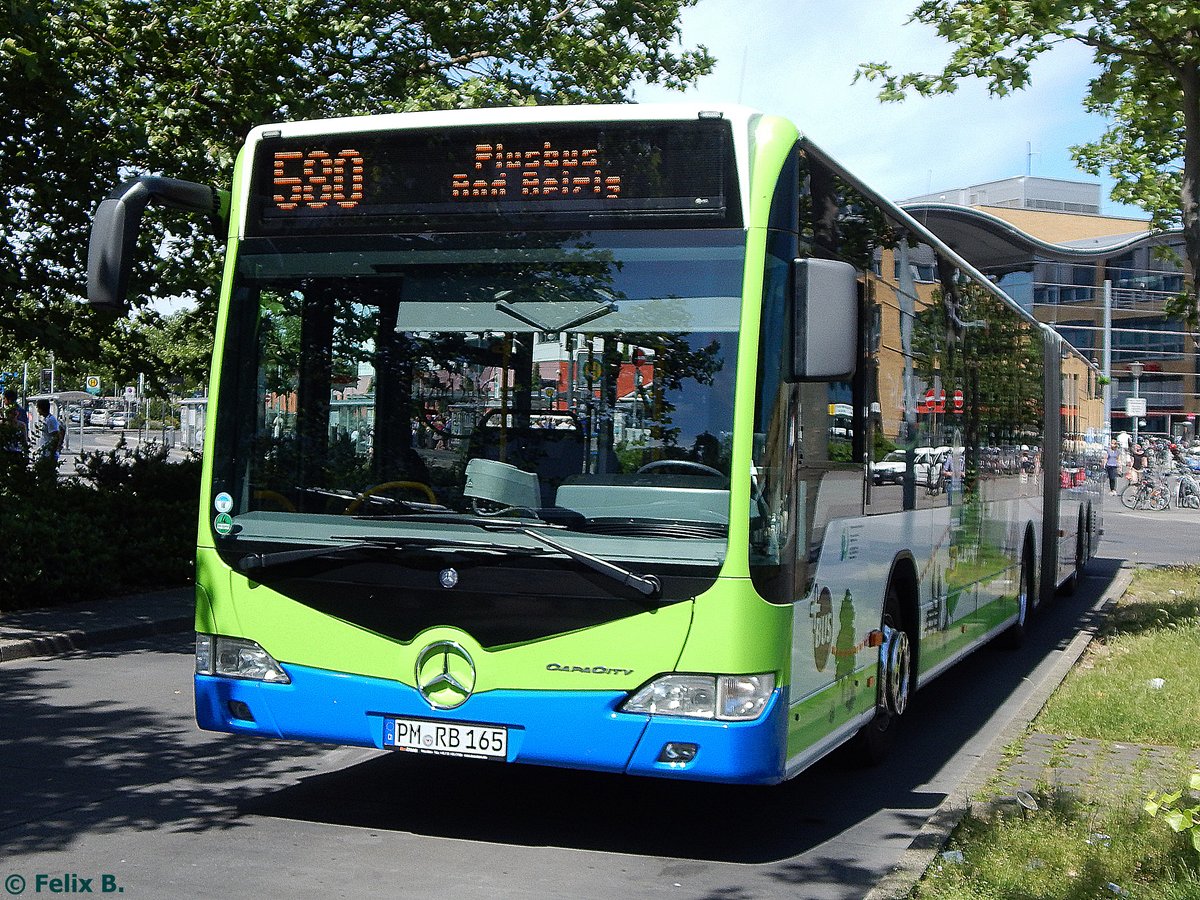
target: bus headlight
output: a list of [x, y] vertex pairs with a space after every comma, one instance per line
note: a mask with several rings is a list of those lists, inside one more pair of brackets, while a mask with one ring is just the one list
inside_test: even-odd
[[722, 676], [717, 679], [717, 718], [722, 720], [743, 721], [756, 719], [761, 715], [775, 688], [775, 673], [766, 674]]
[[257, 643], [246, 639], [198, 634], [196, 644], [196, 674], [205, 674], [284, 684], [290, 683], [290, 678], [277, 662]]
[[195, 670], [197, 674], [212, 674], [212, 647], [213, 639], [210, 635], [198, 633], [196, 637], [195, 652]]
[[733, 721], [750, 721], [761, 715], [775, 687], [775, 675], [770, 673], [751, 675], [721, 675], [669, 674], [655, 679], [641, 688], [622, 705], [625, 712]]

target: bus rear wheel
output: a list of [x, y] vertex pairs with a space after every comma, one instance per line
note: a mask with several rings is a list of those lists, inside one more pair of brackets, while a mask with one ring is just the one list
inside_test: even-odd
[[1001, 634], [1001, 644], [1007, 649], [1015, 650], [1023, 644], [1029, 625], [1029, 619], [1033, 611], [1035, 599], [1034, 590], [1032, 553], [1028, 542], [1023, 552], [1016, 600], [1017, 610], [1017, 620]]
[[1078, 589], [1079, 584], [1087, 560], [1086, 541], [1083, 516], [1081, 512], [1077, 532], [1075, 556], [1072, 572], [1062, 586], [1062, 593], [1068, 596], [1074, 595]]

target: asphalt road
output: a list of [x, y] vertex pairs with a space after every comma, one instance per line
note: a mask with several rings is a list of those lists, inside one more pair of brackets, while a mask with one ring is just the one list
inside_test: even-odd
[[755, 788], [700, 785], [297, 744], [253, 742], [197, 731], [192, 718], [190, 636], [177, 635], [49, 660], [20, 660], [0, 666], [0, 879], [32, 896], [42, 874], [43, 894], [51, 890], [50, 878], [91, 878], [93, 891], [120, 886], [129, 897], [503, 897], [860, 898], [895, 863], [945, 797], [955, 789], [1091, 612], [1121, 562], [1100, 558], [1078, 594], [1045, 608], [1033, 636], [1019, 652], [985, 648], [919, 692], [887, 766], [861, 771], [836, 754], [781, 787]]
[[106, 452], [113, 449], [122, 438], [130, 450], [142, 442], [166, 443], [172, 446], [169, 454], [172, 459], [184, 459], [188, 453], [181, 445], [182, 435], [178, 429], [164, 431], [160, 429], [143, 430], [111, 428], [96, 426], [85, 426], [81, 435], [78, 423], [71, 423], [66, 444], [60, 456], [59, 471], [60, 477], [74, 475], [77, 459], [84, 453], [99, 451]]

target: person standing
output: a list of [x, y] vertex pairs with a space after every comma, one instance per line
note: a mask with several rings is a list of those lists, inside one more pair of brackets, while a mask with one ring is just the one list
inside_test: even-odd
[[1146, 453], [1141, 443], [1139, 442], [1133, 445], [1131, 452], [1131, 461], [1130, 484], [1136, 484], [1140, 480], [1142, 472], [1146, 464]]
[[1116, 496], [1116, 482], [1119, 465], [1119, 445], [1116, 440], [1112, 440], [1108, 449], [1105, 462], [1105, 467], [1110, 489], [1110, 495]]
[[3, 395], [3, 417], [0, 421], [0, 428], [3, 432], [0, 440], [5, 458], [10, 461], [23, 465], [27, 463], [29, 418], [27, 410], [18, 401], [18, 392], [13, 388], [7, 388]]
[[60, 421], [51, 413], [49, 400], [40, 398], [37, 402], [37, 408], [40, 420], [41, 439], [38, 450], [39, 459], [51, 459], [57, 465], [65, 434]]

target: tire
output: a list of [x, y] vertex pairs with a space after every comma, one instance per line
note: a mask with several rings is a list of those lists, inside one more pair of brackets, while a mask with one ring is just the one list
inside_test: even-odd
[[1062, 586], [1062, 594], [1069, 596], [1074, 595], [1078, 588], [1086, 560], [1083, 527], [1083, 521], [1081, 517], [1076, 543], [1075, 558], [1072, 572]]
[[1018, 616], [1016, 621], [1001, 633], [999, 642], [1004, 649], [1017, 650], [1023, 643], [1030, 627], [1030, 620], [1035, 607], [1032, 552], [1027, 542], [1023, 552], [1017, 598]]
[[1138, 484], [1132, 484], [1126, 486], [1122, 492], [1120, 498], [1122, 505], [1129, 509], [1136, 509], [1138, 505]]
[[868, 766], [878, 765], [887, 757], [892, 747], [899, 722], [908, 708], [914, 684], [913, 649], [909, 634], [902, 626], [900, 598], [894, 586], [889, 582], [881, 628], [885, 638], [880, 648], [880, 672], [878, 680], [878, 696], [875, 714], [871, 721], [861, 728], [851, 741], [851, 750], [856, 764]]

